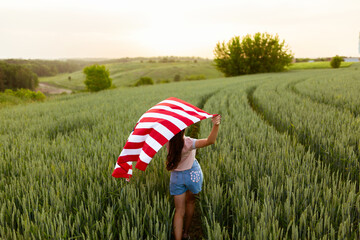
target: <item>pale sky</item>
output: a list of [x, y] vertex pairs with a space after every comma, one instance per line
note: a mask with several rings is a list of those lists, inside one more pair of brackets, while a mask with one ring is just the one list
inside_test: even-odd
[[108, 58], [166, 56], [195, 56], [213, 58], [213, 50], [217, 42], [227, 41], [234, 36], [242, 36], [259, 32], [266, 32], [279, 35], [280, 39], [285, 40], [296, 57], [324, 57], [337, 55], [352, 56], [359, 56], [360, 8], [360, 0], [195, 0], [172, 1], [168, 0], [60, 0], [0, 0], [0, 58]]

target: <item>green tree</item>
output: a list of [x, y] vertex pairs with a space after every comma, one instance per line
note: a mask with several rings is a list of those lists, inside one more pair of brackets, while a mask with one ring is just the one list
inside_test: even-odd
[[112, 83], [112, 79], [108, 76], [110, 75], [109, 71], [104, 65], [100, 65], [94, 64], [83, 69], [83, 73], [86, 75], [86, 79], [84, 82], [86, 86], [89, 91], [98, 91], [106, 89], [111, 87]]
[[25, 88], [33, 90], [38, 86], [38, 76], [34, 73], [26, 66], [18, 64], [9, 64], [3, 61], [0, 61], [0, 91], [4, 91], [6, 89], [11, 89], [15, 90], [21, 88]]
[[332, 68], [339, 68], [341, 64], [341, 63], [343, 60], [344, 59], [339, 56], [337, 54], [336, 56], [332, 58], [330, 64]]
[[234, 76], [246, 74], [270, 72], [277, 72], [285, 70], [285, 67], [290, 65], [293, 58], [293, 55], [284, 41], [280, 42], [278, 35], [273, 36], [267, 33], [257, 33], [253, 36], [247, 35], [241, 39], [239, 36], [236, 36], [226, 43], [225, 42], [218, 42], [214, 50], [215, 57], [214, 60], [216, 68], [228, 76]]

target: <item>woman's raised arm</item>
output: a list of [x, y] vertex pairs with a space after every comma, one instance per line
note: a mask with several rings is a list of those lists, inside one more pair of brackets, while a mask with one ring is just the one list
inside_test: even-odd
[[196, 140], [195, 145], [196, 148], [202, 148], [215, 143], [217, 136], [219, 128], [219, 127], [221, 120], [221, 116], [219, 115], [212, 117], [213, 127], [209, 135], [206, 139], [200, 139]]

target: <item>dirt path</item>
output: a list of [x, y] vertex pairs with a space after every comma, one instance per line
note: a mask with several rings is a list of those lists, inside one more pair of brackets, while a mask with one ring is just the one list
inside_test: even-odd
[[46, 83], [42, 82], [44, 83], [39, 83], [39, 85], [36, 89], [36, 91], [40, 91], [45, 94], [47, 95], [54, 94], [59, 94], [64, 93], [64, 92], [68, 94], [72, 93], [72, 91], [68, 89], [59, 88], [51, 85], [51, 84]]

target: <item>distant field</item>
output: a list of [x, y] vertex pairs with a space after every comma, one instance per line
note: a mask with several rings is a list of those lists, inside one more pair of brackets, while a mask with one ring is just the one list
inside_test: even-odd
[[[110, 71], [110, 76], [113, 80], [113, 84], [117, 87], [125, 87], [132, 86], [140, 78], [146, 76], [151, 77], [155, 83], [159, 83], [162, 81], [167, 81], [172, 82], [176, 74], [180, 75], [180, 80], [186, 80], [186, 78], [193, 78], [197, 76], [202, 76], [208, 79], [220, 78], [225, 76], [215, 68], [212, 61], [206, 61], [202, 60], [195, 63], [192, 61], [185, 61], [169, 63], [153, 63], [136, 61], [132, 62], [105, 64]], [[56, 75], [51, 77], [43, 77], [39, 78], [39, 81], [49, 83], [52, 85], [77, 91], [84, 90], [85, 88], [84, 81], [86, 76], [80, 71], [75, 71], [77, 72]], [[288, 70], [313, 69], [321, 69], [330, 68], [330, 62], [313, 62], [311, 63], [308, 62], [304, 63], [296, 63], [290, 66]], [[341, 67], [348, 67], [354, 63], [342, 62]]]
[[[105, 64], [110, 71], [110, 76], [113, 80], [113, 84], [119, 87], [131, 86], [141, 77], [147, 76], [152, 78], [156, 84], [161, 81], [173, 81], [175, 75], [179, 74], [181, 80], [202, 75], [207, 79], [210, 79], [223, 77], [222, 73], [215, 69], [212, 61], [199, 61], [195, 63], [191, 61], [186, 62], [162, 63], [153, 63], [136, 61], [138, 62], [117, 63]], [[74, 90], [82, 90], [85, 88], [84, 83], [85, 77], [81, 70], [73, 73], [61, 74], [51, 77], [43, 77], [38, 80], [41, 82], [46, 82], [57, 86]]]
[[[306, 69], [316, 69], [331, 68], [330, 63], [331, 62], [306, 62], [302, 63], [296, 63], [292, 64], [289, 68], [289, 70]], [[348, 67], [352, 65], [354, 63], [350, 62], [342, 62], [341, 65], [342, 69], [344, 67]]]

